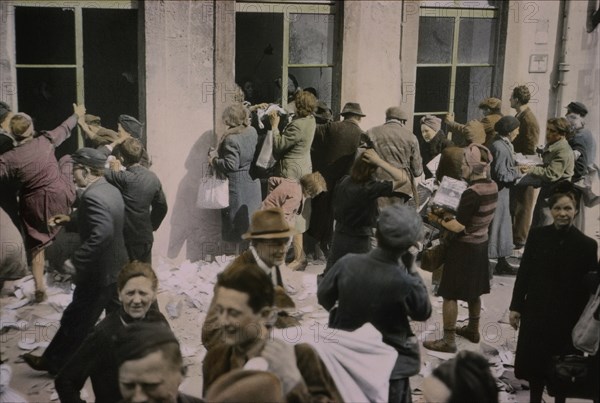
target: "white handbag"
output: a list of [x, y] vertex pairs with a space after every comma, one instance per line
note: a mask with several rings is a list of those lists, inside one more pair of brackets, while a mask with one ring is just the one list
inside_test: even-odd
[[229, 206], [229, 183], [227, 177], [223, 178], [218, 173], [214, 171], [212, 167], [209, 167], [206, 175], [202, 177], [198, 190], [196, 204], [197, 208], [208, 209], [221, 209]]
[[574, 347], [583, 352], [594, 356], [598, 351], [600, 342], [600, 321], [598, 316], [598, 312], [600, 305], [600, 285], [596, 291], [595, 295], [591, 296], [578, 321], [572, 331], [572, 339]]

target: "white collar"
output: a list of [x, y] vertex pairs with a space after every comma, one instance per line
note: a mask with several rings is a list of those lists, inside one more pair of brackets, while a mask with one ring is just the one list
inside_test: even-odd
[[271, 278], [274, 285], [277, 285], [277, 270], [273, 270], [278, 266], [275, 266], [269, 267], [259, 256], [256, 250], [253, 245], [250, 245], [249, 249], [251, 252], [258, 266]]

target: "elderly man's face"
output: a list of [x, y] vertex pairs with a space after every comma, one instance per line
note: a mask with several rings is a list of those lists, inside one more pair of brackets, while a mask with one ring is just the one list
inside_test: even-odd
[[287, 238], [263, 239], [257, 239], [253, 241], [253, 245], [261, 260], [270, 267], [273, 266], [283, 265], [285, 262], [286, 253], [289, 246], [290, 238], [286, 237]]
[[120, 389], [124, 402], [173, 403], [177, 403], [178, 388], [184, 378], [180, 370], [174, 367], [163, 355], [163, 351], [155, 351], [140, 359], [127, 361], [123, 363], [119, 369], [119, 383]]

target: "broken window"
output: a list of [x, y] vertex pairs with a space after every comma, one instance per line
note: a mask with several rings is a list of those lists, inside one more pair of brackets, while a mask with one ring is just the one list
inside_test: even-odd
[[[24, 2], [15, 1], [15, 33], [18, 100], [18, 109], [32, 115], [38, 130], [53, 129], [72, 113], [72, 103], [85, 103], [89, 113], [101, 116], [103, 126], [116, 130], [118, 114], [139, 115], [139, 102], [137, 72], [138, 64], [137, 11], [131, 8], [133, 3], [129, 1], [82, 3], [62, 7], [59, 2]], [[80, 146], [81, 139], [75, 134], [57, 149], [57, 157], [72, 152]]]
[[[315, 4], [257, 3], [237, 2], [236, 7], [236, 42], [235, 75], [236, 81], [245, 91], [250, 103], [269, 102], [280, 103], [282, 99], [287, 99], [297, 85], [303, 89], [311, 87], [315, 89], [319, 99], [325, 102], [333, 108], [339, 108], [339, 91], [334, 79], [337, 70], [335, 39], [335, 6], [320, 3]], [[279, 79], [288, 76], [287, 80]]]

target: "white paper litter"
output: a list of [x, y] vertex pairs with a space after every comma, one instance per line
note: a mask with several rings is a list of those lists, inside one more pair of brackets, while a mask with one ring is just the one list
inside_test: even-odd
[[38, 348], [46, 348], [50, 344], [49, 341], [45, 341], [35, 342], [26, 340], [22, 340], [18, 342], [18, 347], [22, 350], [28, 351], [32, 351]]

